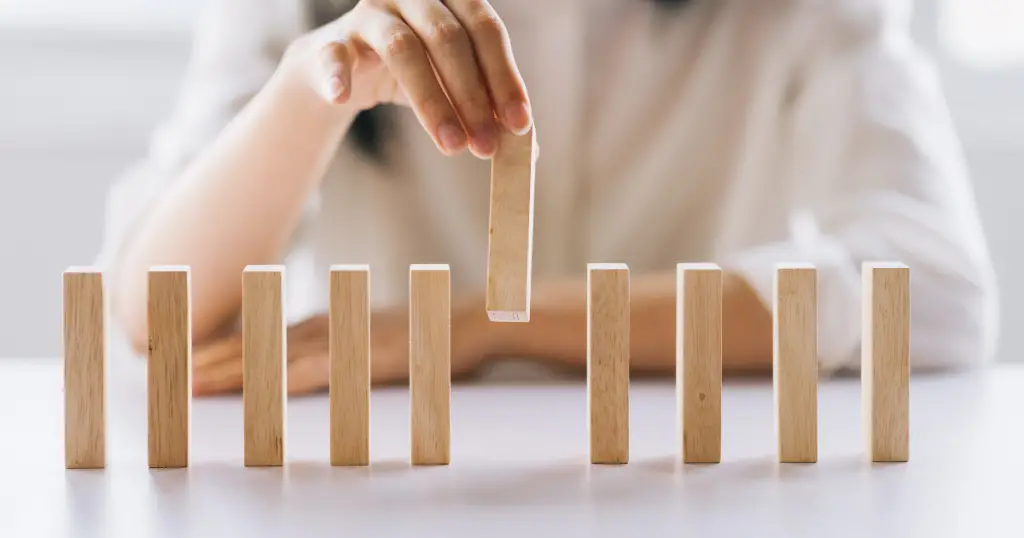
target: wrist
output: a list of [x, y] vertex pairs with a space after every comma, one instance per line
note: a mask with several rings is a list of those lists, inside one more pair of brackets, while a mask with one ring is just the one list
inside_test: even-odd
[[493, 325], [489, 321], [486, 313], [483, 299], [479, 297], [468, 297], [459, 299], [452, 306], [453, 351], [461, 355], [470, 355], [481, 359], [495, 353], [498, 343]]
[[551, 335], [553, 330], [556, 334], [562, 326], [563, 319], [571, 305], [572, 286], [565, 282], [534, 281], [529, 322], [495, 322], [489, 321], [482, 297], [477, 309], [482, 319], [479, 323], [484, 327], [481, 332], [487, 336], [487, 355], [506, 358], [529, 359], [536, 358], [543, 353], [545, 342]]

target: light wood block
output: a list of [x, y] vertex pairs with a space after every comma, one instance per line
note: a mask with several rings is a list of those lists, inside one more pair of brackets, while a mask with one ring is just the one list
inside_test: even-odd
[[591, 462], [597, 464], [626, 464], [629, 457], [629, 379], [630, 357], [630, 273], [626, 264], [608, 263], [588, 263], [587, 370], [588, 420]]
[[799, 463], [812, 463], [817, 461], [818, 444], [817, 435], [817, 388], [818, 378], [817, 355], [817, 273], [813, 265], [800, 263], [778, 265], [775, 276], [773, 314], [774, 336], [774, 350], [773, 369], [775, 426], [778, 444], [778, 457], [780, 462]]
[[148, 277], [148, 332], [149, 336], [148, 369], [148, 459], [150, 468], [165, 468], [188, 467], [189, 458], [191, 401], [191, 312], [190, 269], [184, 266], [159, 266], [151, 268]]
[[286, 423], [285, 418], [287, 375], [287, 348], [286, 323], [283, 304], [283, 266], [247, 266], [243, 272], [243, 305], [242, 320], [243, 342], [243, 384], [244, 466], [282, 466], [285, 458]]
[[909, 267], [900, 263], [865, 263], [863, 267], [862, 376], [862, 395], [865, 432], [871, 459], [876, 462], [905, 462], [909, 460], [910, 282]]
[[411, 460], [413, 465], [446, 465], [450, 463], [450, 406], [451, 384], [450, 341], [450, 270], [448, 265], [412, 265], [410, 269], [410, 376]]
[[106, 464], [106, 416], [105, 395], [106, 351], [105, 324], [106, 312], [102, 273], [97, 269], [86, 267], [70, 267], [63, 273], [63, 297], [64, 319], [63, 328], [65, 403], [65, 463], [67, 469], [103, 468]]
[[497, 322], [528, 322], [530, 317], [534, 208], [534, 184], [537, 149], [535, 131], [519, 137], [503, 130], [498, 149], [492, 160], [488, 264], [485, 306], [490, 320]]
[[682, 454], [684, 463], [719, 463], [721, 458], [722, 335], [722, 270], [715, 264], [686, 263], [677, 265], [677, 399], [681, 433]]
[[339, 265], [331, 267], [330, 278], [330, 337], [329, 344], [330, 366], [330, 464], [337, 466], [361, 466], [369, 464], [370, 386], [370, 271], [367, 265]]

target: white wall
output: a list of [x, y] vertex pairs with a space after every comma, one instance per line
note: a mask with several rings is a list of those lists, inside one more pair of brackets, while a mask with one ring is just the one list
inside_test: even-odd
[[91, 263], [100, 242], [105, 189], [132, 159], [142, 154], [152, 127], [169, 109], [187, 56], [186, 40], [183, 35], [165, 34], [144, 40], [76, 34], [72, 32], [12, 31], [0, 29], [0, 166], [0, 357], [58, 355], [61, 348], [61, 273], [66, 266]]
[[[107, 184], [143, 151], [153, 126], [171, 106], [188, 52], [188, 27], [200, 2], [154, 2], [150, 0], [105, 0], [75, 3], [58, 0], [8, 0], [0, 12], [0, 279], [0, 357], [56, 355], [60, 353], [61, 309], [61, 271], [68, 265], [88, 263], [97, 250], [101, 231], [103, 198]], [[1009, 359], [1024, 357], [1024, 332], [1011, 330], [1024, 322], [1024, 282], [1012, 277], [1024, 272], [1024, 258], [1013, 226], [1024, 224], [1024, 211], [1015, 208], [1024, 196], [1024, 113], [1024, 70], [1008, 73], [985, 73], [954, 63], [947, 52], [940, 50], [938, 59], [976, 181], [978, 198], [1002, 284], [1004, 313], [1001, 357]], [[923, 43], [935, 48], [934, 2], [922, 2], [915, 29]], [[127, 24], [136, 28], [130, 34], [120, 31]]]

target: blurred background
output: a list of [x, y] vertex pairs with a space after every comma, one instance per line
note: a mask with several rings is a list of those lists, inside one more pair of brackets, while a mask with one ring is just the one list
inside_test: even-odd
[[[154, 126], [170, 111], [189, 52], [191, 26], [206, 0], [0, 0], [0, 357], [58, 356], [61, 352], [61, 273], [67, 265], [90, 264], [100, 244], [105, 192], [110, 182], [143, 154]], [[914, 36], [934, 57], [965, 146], [1002, 291], [1003, 315], [999, 359], [1024, 361], [1024, 331], [1012, 330], [1024, 324], [1024, 278], [1024, 254], [1017, 226], [1024, 224], [1024, 212], [1019, 205], [1024, 195], [1024, 4], [1017, 0], [918, 0], [913, 17]]]

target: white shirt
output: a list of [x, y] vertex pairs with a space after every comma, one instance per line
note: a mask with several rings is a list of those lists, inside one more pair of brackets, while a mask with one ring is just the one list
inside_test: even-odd
[[[905, 3], [888, 0], [698, 1], [674, 14], [636, 0], [558, 0], [547, 2], [491, 1], [507, 25], [533, 106], [540, 149], [536, 182], [534, 278], [583, 273], [588, 262], [626, 262], [634, 275], [674, 269], [676, 262], [714, 262], [745, 277], [769, 306], [776, 262], [811, 262], [818, 268], [819, 361], [824, 372], [859, 365], [862, 261], [900, 261], [911, 267], [912, 367], [962, 365], [988, 359], [995, 345], [997, 298], [990, 260], [957, 139], [935, 75], [908, 36]], [[410, 263], [446, 263], [451, 266], [453, 293], [481, 293], [485, 285], [489, 163], [470, 156], [442, 157], [410, 112], [403, 111], [387, 151], [394, 157], [381, 166], [343, 143], [308, 211], [286, 259], [289, 315], [295, 320], [327, 309], [328, 266], [337, 263], [370, 263], [375, 304], [400, 304], [405, 300]], [[144, 162], [116, 184], [110, 198], [104, 261], [112, 259], [133, 223], [269, 77], [286, 45], [307, 28], [304, 4], [292, 0], [216, 1], [197, 33], [194, 55], [175, 114], [161, 127]]]

